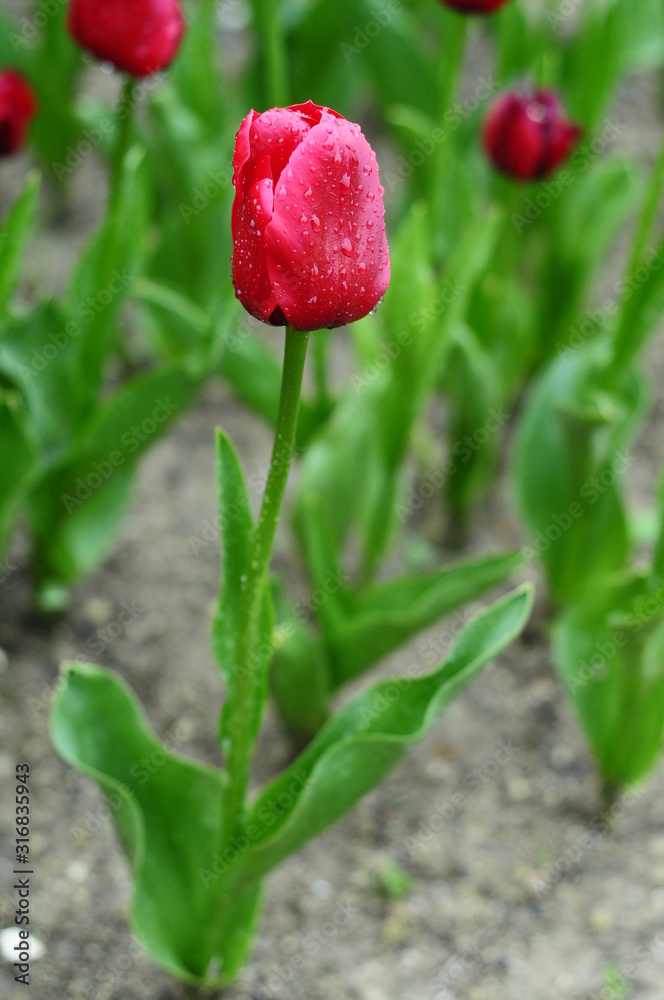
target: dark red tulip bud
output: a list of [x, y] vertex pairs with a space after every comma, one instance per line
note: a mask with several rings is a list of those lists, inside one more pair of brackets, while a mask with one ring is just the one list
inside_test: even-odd
[[5, 70], [0, 73], [0, 157], [9, 156], [19, 151], [24, 144], [30, 123], [38, 109], [38, 102], [31, 87], [20, 74], [12, 70]]
[[442, 0], [444, 5], [461, 13], [486, 15], [492, 13], [504, 5], [509, 0]]
[[568, 120], [558, 95], [548, 91], [539, 91], [531, 95], [521, 92], [510, 92], [499, 95], [489, 108], [483, 128], [484, 145], [493, 163], [499, 170], [515, 179], [524, 181], [544, 178], [557, 169], [567, 157], [578, 142], [582, 134], [582, 129]]
[[117, 68], [135, 77], [144, 77], [164, 69], [171, 63], [178, 51], [185, 27], [180, 0], [71, 0], [68, 15], [68, 30], [76, 42], [99, 59], [112, 62]]
[[340, 326], [362, 318], [376, 306], [390, 283], [390, 262], [384, 223], [383, 194], [375, 154], [359, 128], [333, 111], [311, 103], [274, 109], [261, 114], [252, 111], [243, 122], [237, 135], [233, 162], [235, 194], [233, 209], [233, 282], [238, 299], [254, 317], [274, 325], [288, 325], [301, 331]]

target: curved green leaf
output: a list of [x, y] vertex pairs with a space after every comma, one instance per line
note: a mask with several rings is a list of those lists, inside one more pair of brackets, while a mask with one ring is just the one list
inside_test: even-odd
[[241, 880], [261, 878], [268, 870], [341, 817], [367, 792], [381, 781], [405, 755], [409, 748], [427, 733], [444, 709], [477, 673], [518, 635], [528, 617], [532, 601], [532, 589], [527, 585], [513, 592], [476, 617], [460, 635], [443, 666], [437, 671], [423, 677], [405, 677], [384, 681], [364, 692], [335, 714], [293, 764], [263, 790], [248, 811], [246, 826], [257, 828], [260, 832], [251, 849], [239, 859], [235, 877]]
[[145, 949], [171, 973], [186, 981], [231, 981], [245, 958], [260, 901], [260, 891], [255, 886], [229, 896], [224, 889], [223, 873], [222, 802], [225, 782], [223, 772], [176, 756], [156, 739], [131, 691], [120, 678], [89, 664], [70, 664], [65, 667], [53, 709], [52, 730], [56, 749], [69, 763], [98, 783], [106, 798], [134, 873], [135, 887], [130, 908], [133, 931]]

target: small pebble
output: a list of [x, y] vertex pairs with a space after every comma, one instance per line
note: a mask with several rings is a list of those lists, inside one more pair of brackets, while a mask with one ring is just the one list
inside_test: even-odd
[[597, 933], [602, 932], [609, 928], [613, 922], [610, 914], [608, 911], [601, 909], [595, 909], [590, 915], [588, 923], [591, 930]]

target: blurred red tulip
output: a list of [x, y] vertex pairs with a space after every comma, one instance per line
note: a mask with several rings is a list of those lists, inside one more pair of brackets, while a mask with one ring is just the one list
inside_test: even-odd
[[163, 69], [171, 63], [178, 51], [185, 27], [180, 0], [71, 0], [68, 15], [68, 29], [75, 41], [101, 60], [112, 62], [117, 68], [135, 77], [144, 77]]
[[509, 0], [440, 0], [443, 4], [459, 12], [469, 14], [491, 14], [505, 4]]
[[362, 318], [376, 306], [390, 283], [390, 262], [384, 223], [383, 193], [374, 152], [358, 127], [334, 111], [311, 103], [274, 109], [261, 114], [252, 111], [243, 122], [237, 135], [233, 163], [236, 194], [233, 209], [233, 282], [238, 299], [253, 316], [274, 325], [287, 325], [302, 331], [342, 325]]
[[19, 151], [24, 144], [28, 128], [32, 119], [38, 110], [38, 103], [32, 88], [20, 74], [13, 70], [0, 71], [0, 156], [9, 156]]
[[510, 92], [499, 95], [489, 108], [483, 128], [484, 145], [493, 164], [502, 172], [517, 180], [530, 180], [544, 178], [557, 169], [568, 156], [583, 134], [581, 128], [568, 121], [558, 94], [548, 91], [539, 91], [531, 95], [520, 92]]

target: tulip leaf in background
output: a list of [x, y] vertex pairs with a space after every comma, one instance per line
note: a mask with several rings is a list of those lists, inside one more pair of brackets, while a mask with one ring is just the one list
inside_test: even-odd
[[[225, 773], [168, 752], [149, 729], [141, 708], [120, 677], [86, 664], [71, 664], [64, 669], [51, 720], [55, 745], [66, 761], [95, 780], [113, 807], [111, 811], [135, 877], [131, 914], [133, 931], [154, 959], [181, 979], [211, 985], [232, 982], [245, 959], [260, 900], [260, 882], [275, 865], [340, 818], [402, 760], [409, 748], [428, 732], [449, 703], [483, 667], [519, 634], [529, 614], [532, 594], [524, 587], [486, 609], [461, 633], [442, 668], [429, 675], [382, 682], [355, 698], [325, 726], [313, 743], [251, 803], [239, 833], [233, 839], [225, 835], [222, 808]], [[158, 753], [164, 764], [152, 775], [145, 774], [140, 762]]]
[[134, 145], [127, 153], [120, 167], [115, 197], [111, 196], [110, 213], [77, 262], [69, 286], [65, 305], [70, 320], [79, 326], [81, 332], [74, 341], [83, 388], [87, 393], [91, 406], [98, 395], [110, 358], [121, 343], [116, 318], [121, 305], [130, 292], [133, 281], [140, 275], [144, 261], [148, 219], [148, 190], [145, 152]]
[[[404, 463], [411, 437], [434, 388], [448, 348], [451, 330], [464, 312], [472, 287], [486, 265], [498, 232], [499, 217], [473, 226], [457, 249], [440, 287], [435, 284], [428, 256], [430, 245], [425, 213], [417, 207], [411, 211], [399, 237], [392, 246], [392, 286], [373, 321], [380, 335], [373, 340], [364, 337], [362, 370], [351, 379], [351, 387], [342, 394], [327, 425], [311, 442], [302, 466], [300, 497], [316, 498], [333, 539], [331, 549], [337, 562], [341, 563], [345, 544], [357, 533], [362, 559], [362, 579], [371, 580], [394, 532], [404, 488]], [[309, 502], [296, 501], [294, 525], [308, 563], [307, 542], [313, 535], [304, 522], [312, 516]]]
[[597, 760], [607, 797], [644, 778], [660, 758], [664, 742], [664, 579], [640, 573], [624, 573], [600, 579], [582, 601], [571, 604], [554, 629], [554, 653], [557, 666]]
[[125, 512], [138, 460], [167, 430], [191, 402], [200, 389], [203, 380], [198, 372], [190, 373], [185, 362], [179, 362], [127, 381], [109, 400], [99, 403], [81, 429], [75, 446], [52, 468], [29, 498], [30, 515], [35, 537], [37, 563], [41, 582], [41, 600], [44, 608], [53, 607], [63, 600], [63, 589], [91, 570], [107, 551]]
[[25, 252], [34, 225], [40, 184], [38, 174], [33, 174], [28, 180], [21, 194], [13, 204], [0, 230], [0, 339], [2, 338], [9, 304], [19, 278]]
[[518, 429], [514, 465], [515, 489], [521, 513], [534, 541], [535, 551], [542, 558], [552, 596], [559, 603], [583, 596], [594, 577], [624, 568], [628, 550], [628, 524], [619, 492], [619, 479], [632, 462], [627, 449], [643, 411], [642, 386], [630, 369], [611, 393], [601, 385], [605, 345], [592, 342], [554, 360], [533, 388]]
[[2, 455], [3, 473], [0, 479], [0, 561], [4, 550], [16, 510], [29, 488], [32, 478], [37, 474], [39, 466], [39, 453], [38, 446], [33, 440], [17, 394], [11, 390], [0, 389], [0, 455]]
[[[584, 4], [582, 10], [582, 25], [566, 45], [563, 71], [565, 89], [572, 102], [572, 110], [586, 126], [595, 126], [604, 113], [617, 86], [627, 74], [661, 66], [664, 59], [664, 11], [659, 0], [643, 0], [636, 5], [630, 0], [611, 0], [606, 4]], [[558, 24], [566, 19], [562, 16], [555, 27], [559, 30]]]
[[[537, 365], [541, 365], [568, 344], [578, 318], [585, 320], [593, 316], [593, 285], [598, 270], [613, 246], [635, 205], [640, 179], [633, 166], [618, 158], [597, 159], [591, 142], [583, 144], [571, 155], [568, 174], [561, 174], [565, 181], [555, 179], [543, 188], [544, 196], [550, 191], [550, 206], [542, 210], [542, 223], [546, 230], [546, 244], [548, 251], [532, 277], [541, 295], [538, 337]], [[599, 141], [602, 148], [618, 139], [615, 125], [609, 122]], [[618, 311], [620, 295], [602, 304], [603, 316], [612, 316]], [[534, 243], [542, 239], [542, 233], [533, 232]]]
[[338, 571], [331, 572], [329, 560], [322, 553], [314, 569], [312, 602], [307, 608], [291, 608], [280, 591], [277, 597], [278, 626], [275, 637], [270, 679], [275, 702], [290, 733], [299, 741], [311, 738], [330, 714], [332, 695], [347, 683], [373, 667], [427, 627], [493, 587], [504, 582], [524, 563], [519, 553], [483, 557], [446, 566], [439, 570], [404, 577], [355, 589], [345, 586]]

